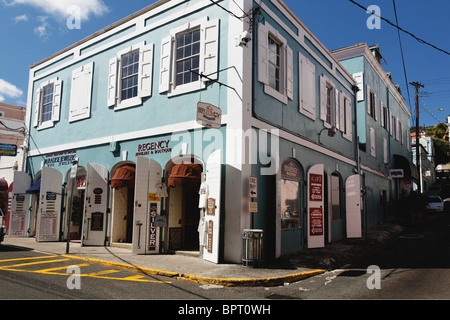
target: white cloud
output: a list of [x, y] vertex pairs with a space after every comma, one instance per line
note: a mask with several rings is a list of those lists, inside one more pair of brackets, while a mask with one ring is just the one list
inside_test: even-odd
[[82, 20], [87, 20], [92, 15], [100, 16], [104, 14], [109, 11], [108, 7], [104, 4], [102, 0], [8, 0], [10, 1], [4, 0], [2, 1], [8, 5], [15, 5], [19, 4], [26, 5], [30, 5], [39, 9], [50, 15], [54, 16], [56, 18], [63, 18], [65, 19], [70, 16], [70, 11], [67, 10], [72, 6], [78, 7], [80, 11], [80, 15]]
[[17, 16], [14, 19], [15, 22], [17, 23], [23, 21], [28, 21], [28, 16], [25, 14]]
[[12, 84], [2, 79], [0, 79], [0, 102], [6, 101], [6, 97], [13, 98], [19, 98], [23, 93], [24, 92]]
[[38, 27], [34, 28], [34, 32], [44, 41], [48, 40], [49, 36], [50, 36], [50, 32], [48, 31], [49, 25], [47, 21], [48, 17], [42, 16], [38, 16], [37, 19], [38, 20], [40, 24]]

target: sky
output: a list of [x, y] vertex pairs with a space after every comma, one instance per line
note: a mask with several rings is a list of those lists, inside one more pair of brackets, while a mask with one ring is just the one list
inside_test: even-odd
[[[387, 72], [391, 72], [394, 82], [399, 85], [406, 102], [413, 114], [411, 125], [415, 125], [415, 88], [408, 83], [417, 81], [425, 86], [419, 90], [420, 95], [419, 102], [420, 109], [419, 118], [421, 125], [431, 126], [441, 122], [445, 122], [450, 114], [450, 55], [418, 41], [404, 32], [400, 32], [400, 39], [397, 29], [383, 20], [379, 24], [367, 13], [349, 0], [283, 0], [314, 35], [330, 50], [336, 49], [364, 42], [370, 45], [379, 44], [383, 56], [382, 67]], [[29, 71], [29, 66], [113, 23], [155, 2], [150, 0], [0, 0], [0, 101], [26, 107]], [[395, 24], [394, 2], [397, 11], [398, 26], [419, 38], [445, 51], [450, 53], [450, 20], [448, 16], [450, 9], [450, 0], [353, 0], [366, 8], [376, 4], [379, 15]], [[403, 50], [403, 60], [400, 44]]]

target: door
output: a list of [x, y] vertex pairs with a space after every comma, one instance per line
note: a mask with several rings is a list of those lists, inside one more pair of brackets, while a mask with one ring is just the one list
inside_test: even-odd
[[159, 163], [152, 159], [141, 157], [137, 157], [136, 164], [135, 199], [133, 226], [133, 238], [132, 251], [136, 254], [146, 254], [159, 253], [160, 237], [160, 228], [155, 226], [155, 221], [161, 210], [161, 199], [156, 196], [157, 191], [156, 188], [157, 183], [161, 182], [162, 172], [162, 168]]
[[356, 174], [349, 177], [346, 181], [346, 226], [347, 238], [358, 238], [362, 237], [361, 212], [361, 193], [360, 176]]
[[41, 184], [39, 198], [39, 207], [37, 215], [37, 221], [36, 240], [39, 242], [52, 242], [59, 241], [60, 232], [61, 210], [62, 182], [62, 173], [53, 168], [43, 167], [41, 171]]
[[14, 171], [11, 207], [11, 212], [9, 224], [9, 236], [14, 237], [26, 237], [27, 230], [29, 222], [29, 207], [30, 195], [26, 194], [26, 190], [30, 188], [31, 184], [31, 178], [28, 174], [18, 171]]
[[307, 185], [308, 193], [307, 218], [308, 248], [319, 248], [324, 247], [325, 240], [324, 235], [325, 231], [324, 222], [324, 182], [324, 168], [323, 164], [318, 164], [310, 168], [308, 172]]
[[220, 229], [221, 180], [222, 158], [222, 150], [219, 149], [213, 152], [208, 159], [206, 163], [206, 182], [209, 188], [209, 193], [207, 201], [207, 207], [204, 224], [204, 236], [206, 240], [204, 242], [205, 246], [203, 250], [203, 258], [208, 261], [215, 263], [219, 263], [219, 251]]
[[91, 246], [104, 246], [106, 238], [107, 214], [108, 189], [108, 170], [104, 167], [98, 164], [87, 164], [87, 170], [85, 200], [84, 210], [85, 210], [83, 225], [83, 232], [82, 245]]

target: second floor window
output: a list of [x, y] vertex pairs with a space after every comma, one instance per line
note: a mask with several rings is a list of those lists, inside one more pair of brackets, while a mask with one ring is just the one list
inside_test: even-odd
[[48, 85], [43, 88], [42, 110], [41, 119], [41, 123], [43, 123], [51, 120], [52, 118], [53, 106], [53, 93], [54, 87], [53, 83]]
[[176, 36], [176, 85], [180, 85], [192, 82], [196, 82], [199, 78], [200, 56], [200, 28], [198, 28], [181, 33]]
[[135, 51], [131, 53], [122, 56], [122, 73], [121, 100], [129, 99], [138, 96], [138, 82], [139, 60], [139, 51]]
[[268, 71], [269, 77], [269, 86], [276, 90], [280, 92], [280, 74], [281, 62], [281, 58], [280, 54], [281, 46], [273, 37], [269, 36], [268, 42], [269, 46], [269, 67]]

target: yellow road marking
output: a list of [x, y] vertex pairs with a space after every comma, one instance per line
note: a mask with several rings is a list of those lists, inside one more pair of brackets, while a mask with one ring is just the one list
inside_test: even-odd
[[52, 260], [42, 261], [34, 262], [19, 264], [8, 266], [4, 266], [1, 268], [12, 268], [25, 266], [41, 264], [51, 263], [58, 262], [68, 261], [70, 259], [58, 259], [56, 260]]
[[97, 276], [113, 273], [121, 272], [121, 270], [102, 270], [104, 271], [96, 272], [88, 274], [88, 276]]
[[89, 266], [89, 264], [77, 264], [79, 265], [74, 265], [59, 267], [52, 268], [39, 270], [36, 270], [37, 272], [44, 273], [55, 271], [66, 269], [66, 270], [70, 267], [74, 266], [81, 267], [85, 266]]
[[0, 260], [0, 264], [2, 262], [10, 262], [14, 261], [29, 260], [37, 259], [54, 258], [59, 256], [54, 255], [52, 256], [47, 256], [35, 257], [19, 258], [12, 259]]

